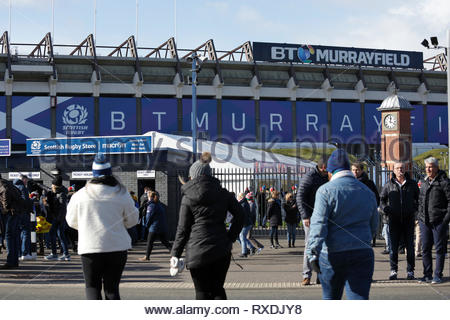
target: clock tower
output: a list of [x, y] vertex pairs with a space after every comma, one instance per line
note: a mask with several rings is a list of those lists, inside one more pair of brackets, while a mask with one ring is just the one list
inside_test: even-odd
[[406, 99], [395, 94], [393, 94], [385, 99], [377, 110], [381, 112], [381, 124], [382, 128], [381, 137], [381, 154], [382, 166], [392, 171], [395, 162], [403, 162], [406, 166], [406, 171], [410, 171], [412, 167], [412, 146], [411, 123], [411, 117], [410, 113], [414, 108]]

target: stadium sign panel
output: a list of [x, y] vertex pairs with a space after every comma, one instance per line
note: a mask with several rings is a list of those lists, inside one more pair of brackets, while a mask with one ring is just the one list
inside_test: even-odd
[[73, 138], [59, 138], [37, 139], [27, 139], [27, 156], [45, 156], [68, 155], [81, 155], [102, 153], [109, 154], [119, 154], [150, 153], [153, 151], [152, 144], [152, 136], [109, 136], [107, 137], [95, 137]]
[[0, 156], [10, 156], [11, 154], [11, 139], [0, 139]]
[[293, 62], [319, 64], [332, 64], [366, 66], [404, 68], [423, 69], [423, 52], [385, 50], [347, 47], [319, 46], [320, 45], [307, 45], [253, 42], [253, 53], [255, 61], [286, 62]]

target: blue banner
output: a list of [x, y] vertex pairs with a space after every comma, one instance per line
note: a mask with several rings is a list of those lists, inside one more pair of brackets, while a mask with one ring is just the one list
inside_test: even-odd
[[415, 109], [411, 111], [411, 126], [412, 142], [415, 143], [420, 143], [425, 142], [424, 139], [424, 121], [423, 106], [421, 105], [412, 105]]
[[365, 103], [364, 107], [365, 109], [365, 130], [366, 140], [368, 144], [381, 144], [381, 112], [376, 109], [380, 107], [381, 103], [377, 104], [378, 103]]
[[222, 136], [225, 142], [250, 142], [256, 140], [255, 129], [255, 102], [252, 100], [222, 100]]
[[5, 138], [6, 136], [6, 97], [4, 96], [0, 96], [0, 138]]
[[361, 130], [361, 103], [339, 102], [333, 102], [331, 106], [332, 110], [332, 126], [331, 139], [336, 142], [348, 144], [357, 143], [362, 143]]
[[394, 67], [392, 68], [410, 68], [423, 69], [423, 52], [387, 50], [365, 48], [343, 47], [297, 44], [253, 42], [253, 56], [255, 61], [288, 62], [304, 63], [323, 64], [335, 64], [361, 66]]
[[325, 142], [327, 139], [326, 135], [327, 133], [327, 102], [322, 102], [302, 101], [296, 103], [297, 138], [299, 141], [310, 142]]
[[142, 132], [145, 133], [149, 131], [157, 131], [163, 133], [172, 133], [173, 131], [177, 131], [177, 99], [151, 98], [144, 97], [141, 99], [142, 103]]
[[292, 141], [292, 102], [288, 101], [270, 101], [260, 100], [260, 114], [261, 124], [260, 122], [261, 137], [262, 141], [269, 141], [288, 142]]
[[447, 119], [448, 112], [446, 105], [428, 105], [427, 108], [428, 137], [428, 142], [438, 142], [442, 144], [448, 144], [448, 117]]
[[12, 96], [12, 142], [15, 144], [25, 144], [27, 138], [46, 138], [51, 136], [50, 96]]
[[0, 156], [10, 156], [11, 154], [11, 140], [9, 139], [0, 139]]
[[109, 137], [96, 137], [74, 138], [35, 139], [27, 139], [26, 148], [27, 146], [27, 156], [44, 156], [67, 155], [89, 155], [96, 154], [100, 152], [105, 154], [146, 153], [150, 153], [153, 151], [152, 142], [152, 136], [111, 136]]
[[94, 135], [94, 97], [57, 97], [56, 120], [56, 129], [58, 136], [64, 136], [73, 137]]
[[[215, 140], [217, 137], [217, 100], [213, 99], [197, 99], [197, 128], [198, 132], [205, 132], [210, 140]], [[192, 132], [192, 125], [191, 121], [192, 117], [192, 99], [182, 99], [183, 109], [183, 130]]]
[[136, 134], [136, 98], [105, 98], [101, 97], [99, 100], [99, 111], [100, 115], [99, 124], [99, 132], [101, 136], [114, 135], [132, 135]]

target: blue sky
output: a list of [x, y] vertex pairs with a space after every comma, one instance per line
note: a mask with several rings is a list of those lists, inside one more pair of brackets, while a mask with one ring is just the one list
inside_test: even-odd
[[[195, 48], [212, 37], [217, 50], [230, 50], [247, 41], [282, 42], [299, 44], [330, 45], [403, 50], [424, 51], [425, 58], [439, 52], [426, 51], [420, 44], [423, 38], [435, 35], [440, 39], [441, 44], [446, 45], [446, 30], [450, 28], [450, 1], [446, 0], [407, 1], [393, 0], [364, 1], [360, 0], [335, 0], [311, 1], [289, 0], [272, 1], [264, 0], [199, 0], [195, 1], [176, 0], [177, 48]], [[136, 32], [136, 0], [97, 0], [96, 45], [118, 45]], [[51, 0], [12, 0], [11, 43], [37, 43], [52, 29]], [[94, 33], [94, 0], [54, 0], [55, 10], [55, 24], [54, 43], [59, 44], [78, 44], [90, 33]], [[174, 0], [139, 0], [138, 46], [156, 47], [175, 34], [174, 9]], [[0, 10], [1, 32], [9, 29], [9, 0], [0, 0]]]

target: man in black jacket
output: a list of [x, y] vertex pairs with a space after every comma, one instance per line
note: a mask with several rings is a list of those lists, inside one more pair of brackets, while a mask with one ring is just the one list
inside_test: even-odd
[[[450, 183], [445, 172], [439, 169], [439, 164], [437, 158], [432, 157], [425, 159], [425, 169], [427, 177], [420, 182], [420, 192], [418, 218], [422, 240], [422, 255], [424, 271], [424, 276], [420, 281], [437, 284], [442, 282], [443, 272], [447, 242], [446, 234], [450, 220]], [[436, 255], [436, 264], [433, 278], [431, 278], [433, 273], [432, 266], [432, 256], [431, 252], [433, 244], [435, 245]]]
[[[328, 174], [326, 170], [327, 162], [328, 160], [326, 156], [322, 156], [318, 161], [315, 169], [308, 172], [299, 182], [299, 189], [296, 198], [297, 206], [303, 222], [303, 226], [305, 234], [305, 248], [307, 247], [310, 227], [310, 220], [313, 212], [316, 193], [319, 187], [328, 181]], [[303, 278], [302, 285], [309, 285], [312, 274], [311, 266], [305, 254], [304, 253], [303, 266]]]
[[[375, 184], [372, 180], [370, 180], [367, 174], [364, 170], [364, 166], [362, 162], [356, 162], [352, 163], [351, 168], [352, 172], [356, 179], [368, 187], [375, 195], [377, 203], [378, 207], [380, 203], [380, 198], [379, 193]], [[376, 238], [379, 233], [380, 229], [374, 236], [372, 242], [372, 246], [375, 247], [376, 242]], [[380, 223], [379, 226], [381, 225]]]
[[415, 259], [414, 244], [414, 235], [415, 217], [418, 206], [419, 190], [416, 182], [408, 177], [410, 176], [405, 172], [405, 165], [399, 162], [394, 164], [394, 172], [391, 179], [383, 187], [381, 194], [381, 208], [384, 214], [389, 217], [389, 231], [391, 243], [390, 254], [390, 273], [389, 280], [397, 280], [398, 264], [398, 249], [400, 241], [403, 236], [406, 244], [407, 258], [407, 280], [414, 280]]

